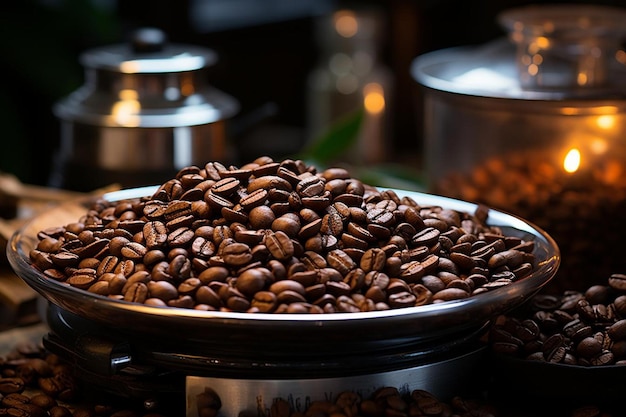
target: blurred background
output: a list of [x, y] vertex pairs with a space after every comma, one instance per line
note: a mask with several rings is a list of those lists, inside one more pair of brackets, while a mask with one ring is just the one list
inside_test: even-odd
[[[238, 100], [241, 108], [231, 124], [228, 139], [237, 151], [237, 159], [245, 162], [260, 155], [269, 155], [277, 158], [298, 153], [314, 138], [324, 134], [338, 117], [350, 110], [349, 103], [342, 108], [339, 97], [330, 105], [321, 85], [331, 54], [346, 48], [364, 48], [373, 60], [367, 64], [378, 93], [383, 93], [384, 117], [368, 130], [375, 132], [367, 149], [355, 154], [362, 163], [393, 163], [418, 171], [422, 160], [422, 150], [419, 91], [410, 71], [411, 62], [420, 54], [452, 46], [480, 44], [505, 35], [495, 19], [501, 10], [534, 2], [509, 0], [401, 0], [373, 1], [307, 0], [290, 1], [274, 0], [24, 0], [17, 2], [2, 2], [0, 49], [4, 78], [0, 99], [3, 149], [0, 153], [0, 172], [13, 174], [26, 183], [45, 185], [49, 183], [54, 155], [59, 146], [59, 122], [52, 112], [53, 104], [84, 84], [84, 71], [78, 55], [91, 48], [127, 41], [130, 33], [137, 28], [154, 27], [162, 29], [171, 41], [202, 46], [214, 50], [220, 59], [210, 69], [210, 83]], [[330, 36], [329, 18], [335, 12], [344, 8], [372, 21], [371, 31], [356, 43], [344, 44]], [[622, 7], [626, 1], [604, 1], [593, 2]], [[349, 79], [342, 88], [352, 89]]]

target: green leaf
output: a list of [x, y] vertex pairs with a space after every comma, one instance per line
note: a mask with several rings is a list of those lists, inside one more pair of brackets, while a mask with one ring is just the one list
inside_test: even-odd
[[319, 165], [327, 165], [335, 160], [350, 149], [356, 144], [364, 116], [364, 108], [360, 108], [355, 111], [346, 115], [334, 124], [326, 133], [315, 140], [301, 152], [299, 159], [311, 161]]

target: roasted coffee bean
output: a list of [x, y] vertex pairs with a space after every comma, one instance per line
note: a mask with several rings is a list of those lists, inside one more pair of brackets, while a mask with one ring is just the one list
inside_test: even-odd
[[215, 309], [219, 309], [223, 305], [222, 300], [216, 291], [207, 285], [202, 285], [196, 289], [195, 295], [197, 302], [201, 304], [205, 304], [210, 306]]
[[157, 220], [153, 221], [146, 222], [143, 228], [143, 234], [146, 242], [146, 246], [148, 250], [155, 249], [160, 249], [164, 247], [167, 241], [168, 230], [163, 222]]
[[264, 289], [271, 278], [269, 270], [262, 268], [252, 268], [244, 270], [238, 277], [235, 284], [237, 289], [243, 294], [254, 298], [254, 294]]
[[221, 255], [227, 264], [236, 267], [240, 267], [249, 263], [252, 261], [252, 257], [251, 248], [247, 245], [242, 243], [234, 242], [227, 245], [223, 248]]
[[277, 217], [272, 223], [271, 229], [276, 232], [282, 232], [291, 238], [296, 238], [301, 228], [301, 223], [299, 217], [294, 213], [287, 213]]
[[178, 293], [177, 289], [174, 285], [167, 281], [152, 281], [147, 283], [147, 287], [149, 292], [149, 297], [155, 297], [159, 299], [164, 301], [168, 301], [177, 297]]
[[608, 285], [612, 288], [619, 291], [626, 291], [626, 274], [612, 274], [608, 279]]
[[137, 242], [129, 242], [120, 248], [120, 254], [123, 258], [131, 260], [136, 262], [138, 261], [142, 261], [144, 256], [147, 252], [147, 248], [141, 244]]
[[74, 287], [82, 289], [88, 289], [91, 285], [97, 281], [97, 275], [95, 270], [88, 268], [77, 270], [69, 276], [65, 282], [69, 284]]
[[586, 337], [577, 344], [576, 349], [577, 354], [584, 358], [592, 358], [598, 355], [602, 352], [602, 344], [596, 338], [592, 337]]
[[249, 182], [246, 188], [249, 194], [259, 189], [271, 190], [274, 189], [286, 191], [291, 192], [293, 189], [292, 184], [287, 180], [276, 175], [268, 175], [253, 179]]
[[450, 301], [455, 300], [464, 299], [470, 296], [470, 294], [466, 290], [458, 288], [450, 287], [452, 288], [446, 288], [433, 294], [433, 302]]
[[146, 284], [142, 282], [135, 282], [128, 287], [124, 293], [124, 300], [126, 301], [138, 303], [143, 303], [148, 297], [149, 292], [148, 288]]
[[274, 311], [277, 306], [277, 295], [270, 291], [259, 291], [255, 293], [251, 303], [251, 307], [262, 313], [270, 313]]
[[210, 192], [223, 197], [228, 197], [235, 193], [239, 187], [241, 183], [237, 178], [233, 177], [227, 177], [219, 180], [210, 188]]
[[299, 181], [296, 186], [296, 191], [300, 196], [305, 197], [312, 197], [319, 196], [323, 194], [325, 190], [325, 180], [323, 177], [313, 176], [309, 176]]
[[363, 256], [360, 261], [360, 266], [365, 272], [374, 271], [382, 271], [386, 265], [387, 257], [385, 253], [382, 249], [378, 248], [370, 248], [364, 252]]
[[0, 394], [7, 395], [13, 393], [21, 393], [25, 388], [24, 380], [21, 378], [14, 378], [8, 377], [10, 378], [0, 378]]
[[342, 276], [346, 276], [350, 271], [356, 267], [356, 264], [353, 259], [342, 250], [336, 249], [329, 252], [326, 258], [328, 265], [340, 272]]
[[306, 293], [305, 287], [301, 283], [291, 280], [282, 280], [274, 283], [270, 285], [269, 290], [270, 291], [278, 296], [281, 292], [290, 291], [301, 295], [305, 297]]
[[195, 305], [195, 301], [191, 296], [187, 295], [182, 295], [182, 294], [177, 297], [168, 301], [167, 300], [167, 305], [171, 307], [188, 309], [192, 309]]
[[167, 269], [167, 273], [175, 280], [180, 282], [190, 277], [192, 272], [191, 267], [191, 262], [188, 257], [184, 254], [180, 254], [173, 257], [169, 264]]
[[409, 283], [418, 283], [425, 274], [425, 269], [423, 265], [418, 261], [408, 261], [410, 262], [403, 263], [400, 267], [400, 272], [399, 277]]
[[626, 319], [616, 321], [607, 328], [607, 334], [612, 340], [617, 341], [626, 340]]

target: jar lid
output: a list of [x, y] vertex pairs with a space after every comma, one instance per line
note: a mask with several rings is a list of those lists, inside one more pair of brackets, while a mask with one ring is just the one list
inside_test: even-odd
[[169, 43], [161, 29], [143, 28], [134, 33], [129, 43], [95, 48], [83, 53], [79, 59], [85, 68], [86, 77], [85, 84], [55, 105], [53, 109], [56, 116], [66, 121], [106, 127], [123, 127], [162, 128], [195, 126], [217, 122], [233, 116], [240, 108], [237, 100], [208, 84], [205, 69], [217, 62], [217, 54], [209, 49], [191, 45]]
[[533, 100], [545, 100], [619, 98], [626, 96], [626, 53], [620, 49], [626, 34], [626, 10], [611, 7], [562, 5], [532, 5], [503, 12], [498, 18], [499, 23], [508, 31], [508, 37], [494, 40], [484, 45], [452, 48], [426, 53], [414, 59], [411, 70], [413, 77], [422, 85], [434, 89], [457, 94], [499, 98]]

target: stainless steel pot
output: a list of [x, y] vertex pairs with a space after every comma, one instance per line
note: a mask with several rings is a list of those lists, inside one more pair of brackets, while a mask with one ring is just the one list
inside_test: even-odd
[[550, 232], [562, 249], [563, 263], [554, 286], [556, 290], [583, 289], [592, 284], [604, 282], [610, 273], [624, 270], [626, 264], [620, 251], [619, 236], [626, 232], [622, 225], [626, 198], [626, 53], [619, 46], [626, 36], [626, 10], [599, 6], [542, 6], [536, 5], [506, 11], [498, 17], [509, 36], [483, 45], [453, 48], [427, 53], [414, 59], [411, 72], [419, 84], [423, 108], [424, 165], [429, 192], [490, 205], [529, 220]]
[[147, 185], [162, 182], [182, 167], [205, 163], [210, 160], [228, 161], [234, 159], [233, 150], [229, 147], [225, 122], [239, 111], [237, 100], [211, 86], [207, 79], [207, 71], [218, 59], [211, 49], [168, 42], [164, 33], [158, 29], [146, 28], [135, 32], [130, 42], [88, 50], [79, 58], [85, 69], [85, 85], [54, 105], [54, 112], [61, 122], [61, 143], [50, 185], [72, 189], [87, 190], [117, 182], [124, 187]]

